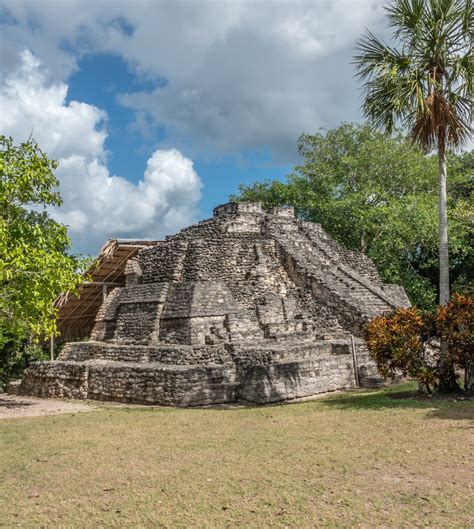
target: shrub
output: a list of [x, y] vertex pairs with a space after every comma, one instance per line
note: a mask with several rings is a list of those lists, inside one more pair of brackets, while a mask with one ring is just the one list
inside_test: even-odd
[[392, 313], [376, 317], [370, 321], [366, 329], [365, 335], [370, 353], [376, 363], [381, 375], [385, 378], [393, 377], [398, 374], [415, 378], [421, 382], [428, 393], [432, 392], [432, 387], [436, 382], [436, 359], [428, 347], [429, 341], [429, 332], [432, 326], [432, 319], [415, 307], [405, 309], [397, 309]]
[[10, 328], [0, 326], [0, 392], [5, 390], [8, 381], [19, 377], [30, 361], [47, 359], [47, 355], [38, 344], [34, 344], [29, 341], [27, 337], [27, 331], [24, 327], [18, 326]]
[[467, 392], [471, 392], [474, 388], [474, 299], [467, 295], [454, 294], [450, 302], [444, 306], [438, 306], [436, 310], [436, 326], [441, 337], [447, 341], [448, 345], [449, 355], [454, 366], [463, 370], [465, 375], [464, 381], [464, 387]]
[[[370, 353], [383, 377], [388, 378], [399, 374], [417, 379], [428, 393], [442, 386], [446, 371], [446, 362], [458, 369], [463, 369], [465, 373], [465, 391], [473, 391], [474, 352], [474, 300], [466, 295], [455, 294], [446, 306], [439, 306], [433, 312], [422, 312], [419, 308], [397, 309], [390, 313], [373, 318], [366, 327], [365, 336]], [[440, 352], [440, 339], [448, 343], [448, 356], [447, 360]]]

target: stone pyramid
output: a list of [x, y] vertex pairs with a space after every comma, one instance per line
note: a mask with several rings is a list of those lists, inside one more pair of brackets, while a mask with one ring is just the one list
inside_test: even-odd
[[318, 224], [296, 220], [292, 208], [263, 209], [260, 203], [229, 203], [215, 208], [213, 218], [187, 228], [152, 247], [143, 250], [126, 264], [126, 285], [114, 289], [99, 310], [90, 340], [65, 344], [58, 361], [33, 363], [25, 372], [20, 391], [25, 394], [185, 406], [230, 402], [240, 399], [261, 403], [297, 398], [333, 390], [378, 383], [379, 378], [361, 337], [362, 327], [373, 316], [410, 303], [402, 287], [383, 283], [372, 261], [360, 253], [347, 250], [330, 238]]

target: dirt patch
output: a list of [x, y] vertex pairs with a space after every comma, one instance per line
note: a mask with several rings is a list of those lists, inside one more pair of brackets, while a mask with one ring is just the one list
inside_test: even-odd
[[42, 416], [54, 414], [84, 412], [88, 412], [97, 408], [92, 405], [83, 403], [71, 402], [54, 399], [42, 399], [31, 397], [27, 397], [12, 395], [0, 394], [0, 419], [5, 419], [27, 417]]

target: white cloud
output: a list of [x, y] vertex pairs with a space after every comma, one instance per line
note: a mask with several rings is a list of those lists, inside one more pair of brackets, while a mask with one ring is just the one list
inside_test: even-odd
[[[336, 125], [340, 122], [360, 119], [360, 94], [351, 62], [354, 41], [369, 27], [379, 33], [384, 3], [379, 0], [340, 0], [197, 2], [179, 1], [101, 2], [85, 0], [53, 1], [3, 0], [18, 24], [5, 29], [5, 39], [30, 47], [41, 56], [52, 69], [54, 78], [75, 70], [77, 58], [85, 53], [110, 52], [119, 54], [137, 74], [152, 78], [166, 78], [170, 84], [154, 91], [123, 94], [122, 103], [137, 111], [136, 129], [149, 131], [150, 119], [167, 130], [166, 146], [185, 145], [201, 154], [239, 153], [243, 150], [267, 150], [287, 160], [294, 159], [298, 134]], [[9, 58], [16, 48], [12, 45], [4, 63], [11, 64]], [[31, 19], [35, 20], [37, 28], [31, 32]]]
[[68, 225], [77, 251], [88, 251], [94, 253], [107, 237], [144, 237], [157, 238], [181, 228], [194, 220], [201, 187], [200, 179], [194, 170], [192, 162], [175, 149], [157, 150], [150, 157], [142, 180], [135, 184], [119, 176], [110, 175], [106, 163], [106, 153], [104, 147], [106, 114], [92, 105], [73, 101], [66, 103], [67, 87], [66, 83], [47, 83], [47, 77], [39, 62], [29, 51], [22, 52], [20, 66], [5, 79], [0, 91], [1, 123], [2, 133], [12, 136], [18, 143], [32, 134], [49, 157], [58, 159], [60, 164], [57, 174], [61, 183], [61, 191], [64, 201], [63, 206], [50, 210], [53, 216]]
[[68, 88], [65, 83], [47, 84], [46, 75], [40, 68], [40, 62], [29, 50], [21, 52], [19, 67], [5, 79], [0, 93], [1, 127], [5, 133], [26, 138], [31, 134], [48, 154], [57, 158], [62, 158], [72, 153], [96, 157], [104, 157], [103, 145], [107, 134], [101, 127], [106, 117], [105, 113], [91, 105], [73, 101], [68, 106], [65, 102]]

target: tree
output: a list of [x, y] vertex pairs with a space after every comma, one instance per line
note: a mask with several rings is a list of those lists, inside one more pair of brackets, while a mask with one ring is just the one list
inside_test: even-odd
[[[385, 281], [403, 284], [412, 302], [427, 310], [435, 305], [438, 268], [438, 248], [436, 232], [437, 216], [437, 165], [435, 156], [428, 156], [418, 147], [401, 134], [390, 136], [376, 131], [369, 126], [345, 123], [332, 130], [311, 135], [303, 133], [298, 142], [298, 149], [304, 161], [287, 178], [287, 182], [275, 181], [257, 183], [241, 187], [241, 195], [236, 199], [262, 201], [268, 207], [285, 204], [294, 206], [298, 215], [304, 219], [320, 223], [327, 232], [348, 248], [364, 252], [373, 259]], [[470, 200], [473, 156], [449, 154], [453, 171], [449, 190], [450, 222], [454, 229], [450, 242], [453, 268], [452, 275], [459, 288], [469, 288], [469, 267], [473, 254]]]
[[[439, 301], [441, 305], [447, 304], [449, 297], [448, 224], [447, 211], [447, 147], [462, 145], [471, 135], [472, 106], [474, 71], [472, 48], [472, 39], [474, 35], [474, 19], [471, 0], [396, 0], [387, 8], [389, 27], [393, 29], [393, 39], [400, 42], [400, 49], [390, 47], [369, 32], [358, 44], [359, 53], [355, 58], [358, 76], [365, 82], [364, 112], [378, 128], [391, 132], [398, 122], [409, 131], [413, 141], [426, 150], [437, 148], [439, 185]], [[447, 342], [442, 342], [442, 349], [447, 359]], [[454, 372], [451, 371], [452, 387], [456, 386]]]
[[438, 157], [439, 193], [439, 300], [441, 305], [447, 304], [449, 297], [448, 229], [447, 208], [447, 148], [462, 145], [470, 137], [471, 129], [474, 70], [472, 50], [472, 39], [474, 35], [474, 20], [471, 0], [396, 0], [386, 8], [389, 26], [393, 31], [393, 38], [401, 45], [397, 48], [389, 46], [369, 32], [358, 44], [358, 54], [354, 57], [358, 76], [364, 81], [365, 99], [363, 107], [365, 115], [380, 129], [391, 132], [399, 122], [410, 133], [412, 140], [426, 150], [437, 148]]
[[84, 279], [81, 272], [85, 265], [85, 261], [69, 255], [70, 244], [65, 227], [52, 219], [47, 212], [47, 206], [58, 206], [61, 202], [57, 180], [53, 173], [57, 163], [48, 159], [32, 139], [18, 146], [14, 145], [12, 139], [0, 135], [0, 363], [0, 376], [6, 377], [24, 356], [28, 351], [25, 347], [28, 343], [47, 338], [56, 332], [56, 309], [53, 304], [58, 295], [64, 291], [75, 292]]
[[[451, 214], [450, 224], [457, 231], [456, 236], [465, 242], [451, 258], [450, 263], [450, 274], [453, 278], [452, 287], [454, 291], [474, 295], [474, 279], [473, 275], [474, 265], [474, 228], [474, 150], [450, 159], [451, 174], [448, 189], [448, 210]], [[460, 234], [458, 230], [464, 230], [464, 233]], [[450, 244], [450, 252], [452, 251]]]

